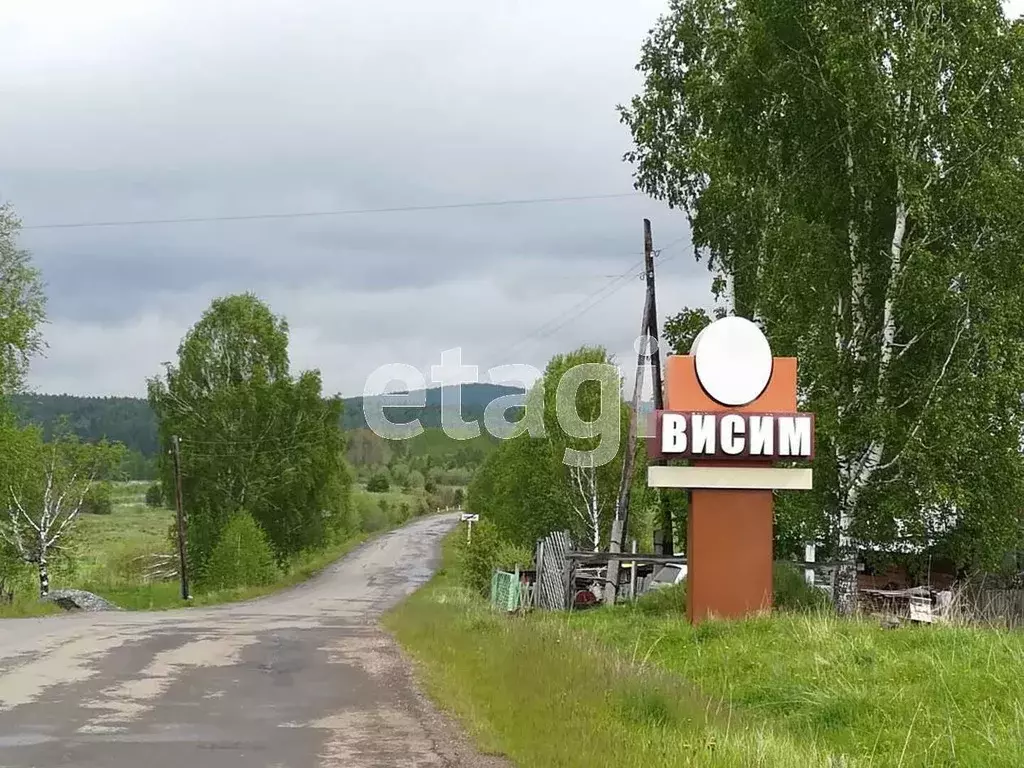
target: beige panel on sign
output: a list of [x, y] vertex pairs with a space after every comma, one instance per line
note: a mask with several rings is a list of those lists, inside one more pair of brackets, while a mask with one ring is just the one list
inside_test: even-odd
[[672, 466], [650, 466], [648, 470], [648, 483], [649, 487], [704, 489], [777, 490], [812, 490], [812, 468], [746, 467], [721, 467], [699, 466], [676, 467]]

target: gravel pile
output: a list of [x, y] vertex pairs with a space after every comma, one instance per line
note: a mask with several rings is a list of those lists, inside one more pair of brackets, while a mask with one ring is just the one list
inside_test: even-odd
[[84, 590], [68, 589], [51, 590], [43, 600], [55, 603], [65, 610], [99, 611], [118, 610], [122, 609], [97, 595]]

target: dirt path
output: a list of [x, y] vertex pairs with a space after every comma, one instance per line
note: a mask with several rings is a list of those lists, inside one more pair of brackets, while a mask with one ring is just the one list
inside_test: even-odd
[[419, 520], [363, 546], [311, 582], [261, 600], [216, 608], [150, 613], [106, 613], [0, 621], [0, 768], [75, 766], [79, 768], [251, 768], [466, 766], [503, 766], [507, 763], [475, 755], [455, 728], [419, 695], [392, 640], [376, 626], [379, 614], [426, 581], [437, 564], [439, 541], [458, 518], [443, 516]]

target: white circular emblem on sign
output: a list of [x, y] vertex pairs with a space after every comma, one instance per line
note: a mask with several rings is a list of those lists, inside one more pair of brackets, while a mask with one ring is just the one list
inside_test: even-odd
[[695, 358], [696, 375], [705, 392], [714, 400], [725, 406], [741, 406], [751, 403], [763, 393], [771, 377], [773, 360], [769, 343], [759, 327], [751, 321], [741, 317], [730, 316], [715, 321], [704, 328], [693, 342], [691, 353]]

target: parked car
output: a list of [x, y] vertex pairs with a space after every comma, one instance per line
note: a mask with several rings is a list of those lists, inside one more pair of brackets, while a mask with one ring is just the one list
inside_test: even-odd
[[649, 585], [648, 589], [657, 589], [672, 586], [681, 583], [685, 578], [687, 574], [687, 564], [676, 564], [663, 565], [660, 570], [656, 572]]

